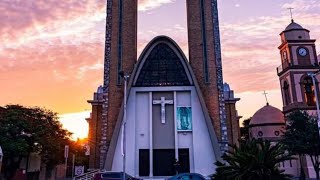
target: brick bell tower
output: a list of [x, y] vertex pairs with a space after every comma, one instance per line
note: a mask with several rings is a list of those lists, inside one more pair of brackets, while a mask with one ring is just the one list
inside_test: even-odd
[[218, 15], [217, 0], [188, 0], [187, 5], [188, 38], [189, 50], [189, 61], [195, 75], [204, 98], [205, 103], [212, 121], [222, 151], [226, 150], [228, 146], [227, 124], [226, 119], [224, 98], [222, 70], [220, 41], [219, 24]]
[[94, 101], [87, 101], [92, 104], [93, 108], [91, 118], [89, 118], [89, 125], [90, 129], [98, 129], [95, 131], [89, 130], [90, 158], [90, 168], [98, 168], [103, 169], [107, 152], [120, 110], [123, 98], [123, 81], [119, 74], [122, 71], [130, 75], [135, 65], [137, 56], [137, 8], [138, 0], [107, 0], [106, 13], [107, 11], [106, 22], [105, 49], [104, 70], [104, 75], [103, 92], [95, 92]]
[[[277, 72], [279, 77], [282, 95], [283, 103], [283, 111], [285, 114], [291, 112], [295, 110], [307, 110], [310, 112], [316, 110], [316, 104], [314, 92], [315, 88], [313, 84], [312, 79], [307, 73], [313, 73], [319, 70], [319, 62], [316, 53], [315, 42], [316, 40], [310, 38], [309, 30], [306, 29], [292, 20], [292, 21], [280, 35], [281, 37], [281, 44], [279, 47], [281, 58], [281, 66], [277, 67]], [[319, 79], [317, 79], [316, 84], [317, 92], [319, 92]]]
[[[122, 103], [123, 97], [123, 84], [118, 72], [122, 71], [130, 75], [135, 65], [137, 56], [137, 22], [138, 0], [107, 0], [107, 10], [104, 67], [104, 77], [103, 92], [100, 91], [95, 93], [94, 100], [88, 102], [93, 105], [92, 118], [88, 118], [90, 130], [89, 131], [89, 141], [90, 147], [94, 146], [94, 151], [90, 151], [90, 168], [103, 168], [104, 163], [113, 132], [116, 124]], [[220, 42], [217, 4], [217, 0], [187, 0], [188, 41], [189, 45], [189, 61], [197, 80], [212, 122], [214, 128], [221, 146], [222, 151], [226, 150], [228, 142], [224, 97], [222, 72]]]

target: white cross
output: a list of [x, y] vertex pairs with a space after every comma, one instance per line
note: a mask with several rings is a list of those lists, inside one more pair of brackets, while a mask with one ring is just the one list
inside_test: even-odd
[[164, 124], [165, 124], [165, 105], [168, 104], [173, 104], [173, 100], [165, 100], [165, 97], [161, 97], [161, 100], [153, 100], [153, 104], [161, 104], [161, 123]]

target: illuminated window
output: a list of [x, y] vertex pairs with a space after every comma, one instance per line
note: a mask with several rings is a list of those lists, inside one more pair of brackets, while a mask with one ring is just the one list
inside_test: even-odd
[[308, 76], [309, 77], [304, 78], [304, 79], [302, 83], [303, 83], [304, 95], [306, 102], [308, 106], [315, 106], [315, 101], [314, 88], [312, 80], [312, 78]]

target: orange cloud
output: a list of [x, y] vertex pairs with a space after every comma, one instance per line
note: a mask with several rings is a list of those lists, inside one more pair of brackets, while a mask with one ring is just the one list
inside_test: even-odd
[[[72, 0], [66, 1], [44, 0], [1, 0], [0, 5], [0, 23], [0, 82], [2, 95], [0, 99], [0, 104], [19, 103], [26, 105], [41, 105], [60, 113], [77, 112], [90, 108], [86, 101], [91, 98], [93, 92], [103, 81], [103, 62], [105, 27], [105, 0], [84, 1]], [[265, 90], [273, 90], [279, 92], [279, 87], [276, 69], [280, 64], [280, 58], [277, 47], [280, 43], [279, 34], [289, 22], [287, 15], [280, 16], [266, 16], [240, 20], [232, 23], [224, 21], [224, 17], [220, 17], [223, 62], [224, 80], [230, 83], [235, 92], [243, 94], [248, 92], [255, 93]], [[295, 0], [288, 4], [279, 5], [284, 9], [289, 6], [295, 7], [295, 20], [311, 31], [311, 38], [318, 39], [316, 47], [320, 48], [320, 30], [318, 26], [320, 22], [319, 5], [318, 0]], [[139, 29], [138, 40], [139, 53], [153, 37], [164, 34], [173, 38], [188, 56], [188, 49], [186, 24], [164, 25], [160, 27], [156, 24], [145, 29]], [[166, 4], [177, 2], [174, 0], [139, 0], [139, 11], [148, 11]], [[249, 100], [243, 99], [243, 103]]]
[[3, 53], [0, 54], [0, 84], [6, 85], [1, 87], [1, 91], [4, 96], [0, 99], [0, 104], [17, 103], [34, 106], [41, 105], [60, 113], [75, 112], [89, 108], [86, 100], [91, 99], [92, 93], [102, 82], [103, 60], [103, 43], [85, 43], [78, 45], [68, 45], [55, 42], [55, 46], [46, 46], [42, 43], [38, 44], [38, 48], [30, 48], [26, 47], [18, 49], [8, 49]]

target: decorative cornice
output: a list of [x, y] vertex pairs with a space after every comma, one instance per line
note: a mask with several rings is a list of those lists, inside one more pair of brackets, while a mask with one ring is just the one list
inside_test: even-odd
[[249, 125], [249, 128], [263, 126], [276, 126], [285, 125], [285, 123], [263, 123], [259, 124], [255, 124]]

